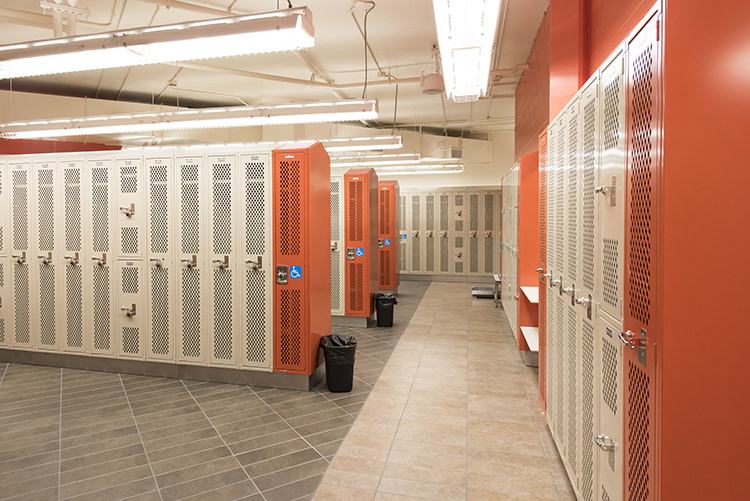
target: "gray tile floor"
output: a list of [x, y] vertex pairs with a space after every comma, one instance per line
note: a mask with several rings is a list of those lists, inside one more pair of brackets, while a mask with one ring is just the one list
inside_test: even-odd
[[0, 363], [0, 499], [89, 499], [96, 500], [137, 499], [141, 500], [204, 499], [219, 501], [224, 499], [279, 500], [310, 499], [400, 339], [429, 284], [421, 282], [403, 282], [393, 328], [334, 328], [335, 333], [354, 335], [358, 340], [354, 386], [351, 393], [328, 393], [324, 381], [311, 392], [305, 392], [23, 365]]

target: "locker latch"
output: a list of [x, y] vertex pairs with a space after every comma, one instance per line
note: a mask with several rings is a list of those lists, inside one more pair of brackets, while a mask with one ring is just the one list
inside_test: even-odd
[[354, 248], [347, 248], [346, 251], [346, 259], [349, 260], [354, 260], [356, 256], [356, 249]]
[[446, 231], [440, 231], [440, 237], [443, 238], [447, 238], [448, 236], [448, 232]]
[[474, 230], [469, 232], [471, 237], [473, 238], [477, 238], [478, 234], [478, 231]]
[[330, 247], [331, 245], [331, 251], [333, 252], [337, 250], [338, 248], [338, 241], [331, 241]]
[[633, 349], [645, 347], [646, 343], [646, 333], [645, 329], [641, 329], [641, 334], [639, 338], [636, 334], [629, 330], [619, 333], [619, 338], [628, 348]]
[[46, 256], [42, 254], [37, 256], [38, 258], [42, 260], [43, 265], [48, 265], [52, 264], [52, 252], [48, 252], [47, 256]]
[[22, 251], [20, 255], [18, 254], [14, 254], [13, 253], [12, 258], [16, 259], [17, 264], [22, 265], [26, 263], [26, 252]]
[[562, 288], [561, 290], [561, 294], [568, 294], [571, 298], [571, 305], [575, 307], [575, 285], [570, 286]]
[[456, 253], [456, 258], [460, 258], [458, 259], [462, 258], [462, 251], [461, 253], [460, 251]]
[[550, 288], [552, 288], [560, 286], [562, 282], [562, 278], [558, 279], [553, 279], [549, 282], [550, 284]]
[[604, 434], [600, 434], [594, 437], [595, 444], [604, 452], [608, 452], [608, 462], [610, 467], [614, 470], [615, 454], [617, 443], [610, 437]]
[[412, 233], [413, 237], [418, 238], [420, 236], [420, 232], [418, 230], [416, 231], [412, 231]]
[[218, 263], [220, 268], [218, 269], [223, 270], [229, 267], [229, 256], [225, 255], [223, 259], [215, 259], [211, 261], [214, 263]]
[[66, 255], [65, 254], [64, 259], [68, 260], [70, 265], [73, 266], [77, 266], [79, 263], [79, 252], [75, 252], [73, 256]]
[[456, 210], [458, 211], [454, 211], [454, 214], [459, 217], [462, 217], [462, 210]]
[[136, 214], [135, 213], [135, 203], [131, 203], [129, 207], [122, 207], [124, 206], [119, 207], [119, 210], [127, 217], [131, 217]]
[[588, 297], [584, 297], [578, 298], [575, 301], [577, 304], [582, 305], [586, 308], [587, 314], [587, 318], [592, 321], [592, 297], [590, 294]]
[[121, 310], [126, 312], [126, 317], [131, 318], [136, 315], [136, 304], [132, 304], [130, 307], [126, 306], [121, 306]]
[[431, 230], [427, 232], [427, 237], [432, 238], [433, 238], [434, 235], [434, 231]]
[[605, 195], [609, 195], [609, 205], [613, 207], [616, 206], [616, 176], [612, 176], [611, 185], [607, 186], [599, 186], [594, 189], [595, 193], [599, 193]]
[[288, 283], [288, 267], [283, 265], [277, 265], [276, 268], [276, 283], [284, 285]]
[[485, 231], [484, 233], [485, 237], [490, 238], [492, 237], [492, 231]]
[[180, 261], [184, 263], [186, 263], [186, 268], [191, 269], [195, 267], [197, 267], [197, 256], [193, 254], [191, 258], [181, 258]]
[[152, 257], [148, 260], [151, 262], [154, 262], [156, 268], [162, 268], [163, 264], [162, 262], [162, 258]]
[[257, 256], [257, 260], [247, 259], [245, 261], [246, 264], [251, 264], [253, 270], [257, 270], [262, 269], [262, 256]]
[[378, 239], [378, 248], [384, 248], [384, 239]]
[[96, 261], [97, 266], [102, 267], [107, 264], [107, 257], [106, 253], [102, 253], [102, 255], [100, 258], [94, 257], [96, 256], [91, 257], [92, 261]]

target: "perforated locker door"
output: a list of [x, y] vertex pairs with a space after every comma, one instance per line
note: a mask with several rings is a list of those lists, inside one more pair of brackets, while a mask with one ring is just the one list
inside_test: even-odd
[[480, 255], [479, 248], [480, 220], [481, 216], [480, 212], [481, 196], [480, 192], [470, 192], [467, 194], [468, 198], [468, 263], [468, 273], [473, 274], [479, 273], [480, 269]]
[[620, 49], [601, 70], [601, 83], [599, 91], [600, 106], [598, 112], [601, 129], [598, 146], [601, 152], [601, 160], [597, 172], [595, 201], [597, 222], [596, 255], [597, 280], [595, 284], [595, 294], [600, 308], [614, 318], [622, 322], [623, 272], [623, 243], [625, 219], [625, 172], [626, 156], [625, 133], [626, 116], [625, 75], [625, 54]]
[[399, 218], [400, 222], [399, 229], [400, 234], [399, 237], [399, 243], [400, 247], [399, 252], [400, 273], [408, 273], [408, 259], [409, 257], [407, 244], [409, 243], [408, 237], [407, 218], [408, 214], [407, 209], [407, 200], [408, 196], [402, 193], [399, 197]]
[[579, 208], [578, 276], [579, 280], [576, 292], [578, 316], [580, 320], [580, 369], [579, 373], [580, 403], [580, 418], [578, 427], [580, 454], [579, 493], [582, 500], [595, 500], [597, 480], [597, 464], [595, 460], [598, 448], [593, 441], [598, 419], [598, 406], [596, 399], [598, 384], [595, 360], [595, 332], [597, 311], [594, 296], [595, 280], [596, 231], [595, 220], [595, 180], [599, 162], [599, 151], [597, 147], [597, 139], [599, 134], [598, 119], [598, 77], [593, 77], [583, 89], [580, 99], [579, 124], [578, 156], [579, 189], [577, 197]]
[[623, 370], [624, 378], [625, 498], [637, 501], [657, 499], [656, 484], [656, 409], [657, 395], [656, 348], [660, 345], [657, 318], [657, 302], [659, 287], [657, 270], [658, 238], [661, 232], [660, 223], [662, 159], [660, 155], [662, 128], [662, 50], [659, 33], [659, 17], [656, 13], [628, 43], [627, 112], [627, 166], [623, 328], [641, 348], [624, 350]]
[[175, 240], [173, 236], [175, 203], [174, 190], [174, 171], [171, 157], [145, 159], [147, 190], [146, 254], [148, 259], [144, 264], [147, 299], [146, 308], [143, 312], [146, 317], [145, 342], [146, 357], [150, 360], [174, 361], [176, 356], [175, 335], [175, 302], [177, 298], [175, 291], [176, 278], [175, 274], [179, 269], [175, 262]]
[[343, 186], [343, 176], [331, 176], [331, 204], [330, 208], [331, 214], [331, 314], [341, 316], [345, 315], [344, 291], [344, 275], [345, 265], [344, 258], [345, 246], [343, 234], [344, 223]]
[[453, 255], [452, 260], [452, 272], [456, 274], [464, 274], [466, 271], [465, 263], [466, 247], [466, 226], [465, 222], [466, 206], [465, 204], [466, 196], [464, 192], [456, 192], [451, 194], [452, 198], [451, 229], [449, 233], [451, 237], [451, 247]]
[[499, 203], [499, 192], [495, 191], [490, 191], [482, 193], [482, 208], [483, 212], [482, 217], [482, 269], [485, 274], [490, 274], [498, 272], [500, 267], [499, 236], [499, 223], [498, 219], [500, 214]]
[[175, 220], [176, 240], [176, 303], [176, 324], [177, 360], [181, 363], [202, 365], [206, 363], [206, 345], [202, 334], [206, 327], [208, 314], [205, 303], [206, 299], [205, 295], [207, 275], [206, 260], [207, 249], [205, 236], [207, 219], [203, 200], [206, 188], [206, 178], [204, 170], [204, 159], [200, 156], [175, 158], [176, 194], [177, 195]]
[[539, 151], [539, 198], [538, 202], [539, 218], [539, 257], [538, 268], [542, 268], [538, 273], [538, 280], [539, 302], [538, 310], [539, 330], [539, 354], [538, 358], [539, 366], [538, 370], [539, 382], [539, 397], [542, 411], [547, 412], [547, 357], [548, 353], [547, 324], [547, 288], [548, 282], [544, 276], [548, 271], [546, 260], [547, 252], [547, 200], [548, 136], [545, 130], [540, 136], [538, 141]]
[[619, 501], [623, 499], [623, 447], [624, 443], [623, 430], [623, 346], [618, 337], [622, 325], [604, 313], [599, 315], [596, 322], [595, 343], [595, 372], [597, 381], [595, 403], [598, 409], [598, 419], [595, 430], [596, 440], [605, 447], [615, 447], [607, 450], [596, 447], [595, 459], [598, 467], [598, 480], [595, 485], [594, 497], [599, 500]]
[[11, 289], [11, 280], [9, 274], [12, 268], [11, 261], [9, 257], [10, 241], [10, 218], [11, 214], [10, 205], [11, 194], [10, 184], [10, 180], [7, 168], [5, 162], [0, 162], [0, 346], [4, 347], [9, 345], [11, 336], [12, 306], [11, 297], [9, 293]]
[[116, 188], [117, 199], [116, 204], [116, 217], [115, 222], [117, 247], [116, 249], [116, 259], [143, 259], [145, 250], [146, 216], [145, 195], [147, 191], [141, 159], [121, 159], [116, 161], [115, 168], [115, 173], [117, 177]]
[[12, 334], [12, 323], [13, 319], [12, 312], [11, 289], [12, 291], [10, 274], [12, 269], [12, 262], [10, 257], [0, 257], [0, 347], [6, 347], [10, 345]]
[[244, 188], [241, 193], [239, 239], [240, 243], [237, 253], [242, 256], [240, 279], [241, 331], [240, 337], [241, 367], [273, 370], [273, 271], [272, 232], [273, 216], [272, 212], [271, 159], [270, 154], [261, 154], [255, 155], [243, 154], [239, 158], [241, 184]]
[[116, 317], [117, 335], [115, 336], [117, 344], [117, 358], [126, 358], [145, 359], [145, 344], [148, 321], [147, 308], [147, 289], [145, 276], [146, 268], [143, 262], [139, 260], [118, 260], [113, 268], [116, 274]]
[[115, 244], [116, 240], [114, 230], [116, 198], [115, 192], [116, 176], [113, 172], [113, 162], [108, 160], [92, 160], [87, 162], [85, 172], [85, 191], [84, 198], [86, 206], [84, 213], [84, 241], [86, 249], [80, 264], [89, 270], [84, 269], [84, 333], [84, 344], [91, 355], [104, 356], [112, 356], [116, 349], [115, 339], [116, 323], [114, 313], [118, 281], [116, 277]]
[[438, 202], [436, 193], [425, 193], [423, 196], [423, 202], [424, 206], [422, 212], [424, 220], [423, 226], [424, 230], [424, 248], [421, 253], [424, 257], [424, 266], [423, 271], [430, 274], [434, 274], [437, 270], [436, 266], [437, 258], [436, 254], [437, 248], [436, 240], [438, 239], [438, 233], [436, 230], [437, 204]]
[[62, 349], [69, 352], [84, 353], [88, 350], [84, 338], [84, 274], [89, 271], [85, 261], [84, 232], [84, 217], [86, 206], [84, 195], [84, 161], [61, 161], [60, 166], [63, 186], [62, 235], [60, 242], [62, 256], [60, 262], [62, 282], [65, 292], [60, 298], [62, 311], [61, 337]]
[[30, 162], [29, 163], [9, 164], [12, 192], [11, 210], [12, 214], [12, 240], [11, 244], [12, 270], [11, 274], [12, 292], [12, 330], [13, 334], [10, 344], [14, 347], [28, 349], [33, 348], [31, 309], [31, 294], [32, 290], [30, 266], [36, 265], [36, 256], [32, 254], [33, 250], [31, 242], [35, 229], [34, 206], [34, 192], [32, 180], [32, 170]]
[[554, 427], [557, 411], [555, 386], [557, 375], [556, 357], [557, 353], [556, 349], [557, 339], [555, 320], [555, 304], [556, 290], [554, 286], [554, 259], [556, 250], [554, 239], [556, 228], [556, 218], [555, 205], [557, 157], [556, 153], [557, 135], [557, 127], [554, 120], [547, 128], [547, 141], [546, 198], [544, 202], [546, 206], [546, 229], [545, 236], [546, 248], [545, 265], [547, 277], [546, 282], [546, 306], [545, 310], [547, 347], [546, 366], [547, 407], [546, 412], [547, 421], [553, 434], [555, 433]]
[[240, 254], [234, 247], [236, 232], [234, 225], [236, 218], [235, 184], [237, 175], [235, 173], [236, 155], [208, 156], [207, 163], [210, 175], [210, 189], [208, 202], [209, 216], [208, 228], [209, 232], [209, 262], [206, 269], [210, 270], [208, 299], [208, 338], [209, 346], [208, 359], [210, 365], [233, 366], [238, 365], [237, 336], [238, 327], [235, 321], [240, 315], [235, 315], [236, 307], [236, 298], [238, 294], [237, 277], [240, 263], [237, 258]]
[[10, 253], [10, 243], [11, 229], [10, 220], [11, 212], [10, 208], [11, 194], [11, 188], [10, 175], [5, 162], [0, 162], [0, 257], [7, 257]]
[[424, 261], [421, 248], [421, 243], [423, 239], [422, 212], [422, 198], [421, 194], [411, 194], [409, 197], [409, 205], [410, 211], [409, 215], [410, 227], [410, 235], [409, 252], [410, 256], [409, 265], [409, 271], [412, 273], [422, 273], [424, 269]]
[[451, 243], [452, 239], [451, 220], [452, 206], [451, 193], [445, 192], [438, 194], [438, 210], [437, 215], [438, 219], [437, 223], [438, 231], [437, 235], [438, 239], [438, 272], [441, 274], [447, 274], [452, 273], [452, 247]]

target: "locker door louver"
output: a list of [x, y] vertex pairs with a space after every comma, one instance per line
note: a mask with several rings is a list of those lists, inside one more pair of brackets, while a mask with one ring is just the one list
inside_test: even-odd
[[280, 298], [281, 327], [279, 352], [281, 364], [285, 367], [295, 368], [300, 366], [302, 362], [302, 352], [301, 347], [302, 343], [301, 308], [301, 291], [285, 289], [281, 291]]
[[279, 181], [280, 193], [279, 219], [280, 225], [279, 231], [280, 251], [283, 256], [296, 256], [302, 253], [301, 242], [301, 166], [298, 160], [280, 161], [280, 177]]

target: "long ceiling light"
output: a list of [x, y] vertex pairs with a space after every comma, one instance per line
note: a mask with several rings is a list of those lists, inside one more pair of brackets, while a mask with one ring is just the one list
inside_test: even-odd
[[386, 175], [391, 176], [395, 175], [428, 174], [441, 174], [462, 173], [464, 169], [463, 164], [457, 163], [450, 164], [430, 164], [391, 166], [386, 166], [374, 167], [374, 170], [380, 175]]
[[360, 137], [344, 138], [322, 139], [320, 141], [329, 153], [360, 151], [371, 151], [399, 149], [403, 147], [402, 136], [375, 136], [373, 137]]
[[0, 79], [14, 78], [149, 64], [304, 49], [314, 46], [314, 31], [311, 12], [305, 7], [153, 27], [148, 27], [0, 46]]
[[486, 95], [493, 47], [495, 39], [501, 0], [433, 0], [433, 4], [445, 86], [447, 95], [455, 102], [473, 102]]
[[31, 139], [88, 135], [99, 135], [210, 128], [220, 128], [347, 121], [373, 119], [378, 117], [378, 103], [376, 99], [343, 101], [254, 107], [229, 107], [194, 109], [176, 111], [127, 114], [93, 117], [17, 122], [0, 125], [0, 137], [8, 139]]
[[384, 165], [396, 165], [417, 164], [421, 162], [421, 156], [418, 154], [408, 154], [376, 155], [338, 156], [331, 157], [331, 167], [366, 167]]

